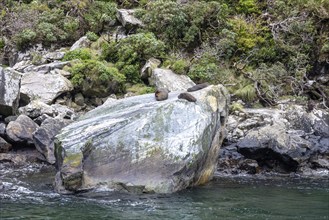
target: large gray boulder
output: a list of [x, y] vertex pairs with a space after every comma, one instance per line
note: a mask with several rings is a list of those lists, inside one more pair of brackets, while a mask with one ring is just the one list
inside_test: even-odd
[[17, 72], [9, 68], [4, 68], [0, 66], [0, 115], [8, 116], [10, 115], [14, 115], [16, 112], [18, 107], [19, 101], [19, 94], [20, 89], [21, 75]]
[[183, 91], [195, 85], [195, 84], [188, 76], [175, 74], [172, 70], [168, 69], [157, 68], [153, 70], [153, 74], [152, 75], [149, 79], [150, 85], [154, 85], [158, 88], [166, 88], [170, 91]]
[[59, 74], [41, 74], [37, 72], [30, 72], [23, 75], [21, 82], [21, 97], [27, 104], [32, 100], [38, 99], [43, 102], [47, 104], [53, 103], [54, 99], [63, 93], [68, 92], [73, 90], [73, 85], [68, 79], [63, 76]]
[[39, 126], [31, 119], [27, 116], [25, 115], [21, 115], [14, 121], [12, 121], [7, 125], [6, 130], [6, 134], [8, 139], [17, 144], [26, 144], [31, 145], [34, 143], [33, 140], [33, 134], [37, 129]]
[[[291, 172], [298, 172], [302, 174], [308, 174], [310, 169], [318, 169], [314, 164], [320, 161], [329, 159], [329, 112], [322, 109], [314, 109], [310, 112], [303, 106], [289, 105], [281, 105], [276, 109], [244, 109], [243, 112], [233, 114], [229, 116], [227, 124], [228, 134], [227, 138], [229, 146], [223, 148], [220, 164], [231, 163], [227, 158], [244, 159], [252, 159], [258, 162], [259, 168], [259, 172], [264, 171], [272, 171], [284, 173]], [[318, 174], [323, 173], [322, 170]]]
[[33, 134], [33, 138], [34, 144], [37, 150], [42, 154], [43, 158], [40, 158], [47, 162], [53, 165], [56, 161], [54, 154], [54, 141], [55, 137], [64, 126], [68, 125], [71, 121], [69, 120], [54, 118], [48, 118], [43, 121], [41, 125]]
[[132, 97], [107, 103], [89, 112], [77, 121], [62, 129], [61, 133], [56, 137], [55, 152], [59, 168], [56, 180], [56, 187], [59, 192], [70, 191], [76, 191], [101, 187], [132, 192], [147, 192], [168, 193], [177, 191], [187, 187], [206, 183], [211, 179], [215, 170], [218, 154], [224, 135], [225, 124], [228, 112], [228, 106], [229, 96], [225, 88], [221, 85], [215, 85], [192, 93], [198, 102], [190, 102], [178, 98], [179, 92], [172, 92], [166, 101], [156, 101], [153, 94]]

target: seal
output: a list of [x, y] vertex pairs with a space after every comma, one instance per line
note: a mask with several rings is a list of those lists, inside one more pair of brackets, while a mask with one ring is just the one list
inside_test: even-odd
[[165, 88], [158, 88], [155, 92], [155, 99], [158, 101], [162, 101], [168, 99], [168, 96], [169, 90]]
[[187, 89], [188, 92], [193, 92], [199, 90], [200, 90], [209, 86], [209, 84], [207, 83], [204, 83], [195, 85], [194, 86]]
[[180, 99], [184, 99], [190, 102], [196, 102], [197, 100], [194, 96], [188, 93], [182, 93], [177, 97]]

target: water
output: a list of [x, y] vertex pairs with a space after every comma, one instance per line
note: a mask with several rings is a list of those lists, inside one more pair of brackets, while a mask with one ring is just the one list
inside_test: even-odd
[[[281, 219], [329, 219], [329, 188], [327, 179], [309, 179], [285, 177], [272, 178], [256, 177], [218, 177], [207, 185], [168, 195], [131, 195], [123, 193], [105, 192], [91, 192], [79, 195], [64, 196], [53, 192], [52, 182], [53, 170], [48, 168], [43, 168], [30, 166], [18, 169], [0, 169], [1, 184], [0, 185], [0, 219], [82, 219], [168, 219], [193, 220], [222, 219]], [[42, 169], [42, 173], [35, 173], [37, 169]]]

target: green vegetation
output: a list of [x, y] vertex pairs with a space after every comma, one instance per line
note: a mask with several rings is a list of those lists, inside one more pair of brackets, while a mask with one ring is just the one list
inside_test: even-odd
[[[173, 0], [138, 1], [128, 0], [67, 0], [34, 0], [16, 1], [10, 0], [1, 2], [0, 21], [0, 57], [6, 47], [15, 47], [19, 49], [25, 49], [40, 42], [46, 47], [58, 48], [70, 45], [85, 34], [92, 43], [91, 48], [80, 49], [66, 53], [64, 60], [75, 60], [70, 70], [73, 74], [72, 81], [78, 90], [89, 91], [83, 84], [94, 86], [111, 86], [111, 92], [124, 92], [126, 84], [135, 93], [141, 94], [152, 90], [140, 80], [140, 70], [147, 60], [153, 57], [161, 60], [163, 67], [170, 68], [178, 74], [188, 75], [196, 82], [222, 83], [227, 86], [234, 99], [240, 99], [251, 104], [273, 105], [282, 97], [297, 97], [301, 96], [321, 100], [329, 99], [329, 83], [323, 80], [307, 87], [307, 80], [314, 80], [329, 69], [327, 62], [329, 55], [329, 0], [285, 0], [267, 1], [245, 0], [209, 0], [191, 1], [181, 4]], [[126, 30], [127, 38], [114, 39], [111, 37], [117, 28], [116, 15], [116, 8], [136, 8], [135, 14], [144, 24], [144, 26]], [[101, 89], [90, 93], [97, 94], [110, 92]], [[33, 61], [38, 62], [39, 57], [35, 56]]]

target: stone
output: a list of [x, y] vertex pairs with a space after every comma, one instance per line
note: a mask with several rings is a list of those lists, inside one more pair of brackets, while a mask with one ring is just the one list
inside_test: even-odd
[[133, 15], [135, 11], [136, 10], [128, 9], [118, 9], [117, 12], [117, 18], [124, 28], [128, 26], [128, 28], [135, 27], [141, 26], [140, 27], [144, 26], [142, 22], [143, 21], [141, 21], [135, 17]]
[[158, 88], [167, 88], [170, 92], [177, 91], [185, 91], [189, 88], [195, 85], [195, 84], [188, 76], [175, 74], [174, 72], [168, 69], [165, 69], [157, 68], [153, 70], [153, 74], [149, 80], [151, 86], [152, 85]]
[[29, 104], [23, 107], [20, 107], [18, 110], [20, 114], [22, 114], [26, 115], [31, 118], [34, 119], [44, 114], [51, 116], [55, 116], [53, 108], [45, 103], [39, 100], [32, 100]]
[[55, 144], [55, 152], [59, 169], [58, 179], [56, 181], [57, 191], [61, 192], [64, 189], [73, 192], [100, 187], [106, 187], [112, 190], [122, 190], [130, 192], [142, 192], [171, 193], [188, 187], [206, 183], [211, 179], [216, 168], [219, 151], [224, 136], [225, 126], [228, 110], [229, 94], [222, 85], [214, 85], [198, 91], [193, 94], [198, 100], [197, 104], [176, 98], [180, 92], [175, 92], [168, 99], [161, 102], [156, 101], [153, 94], [147, 94], [109, 102], [87, 113], [78, 120], [63, 128], [56, 137]]
[[23, 75], [21, 82], [21, 97], [27, 104], [32, 100], [38, 99], [43, 102], [47, 104], [51, 104], [54, 102], [55, 98], [62, 94], [73, 90], [73, 86], [71, 82], [67, 79], [61, 75], [55, 74], [41, 74], [37, 72], [30, 72]]
[[34, 65], [32, 66], [27, 67], [24, 69], [24, 73], [35, 72], [40, 73], [38, 74], [43, 74], [50, 73], [52, 70], [57, 69], [61, 69], [65, 66], [71, 63], [69, 62], [71, 61], [66, 61], [62, 62], [58, 61], [57, 62], [53, 62], [48, 64], [46, 64], [35, 66]]
[[31, 60], [23, 60], [17, 63], [12, 67], [13, 69], [22, 73], [26, 72], [24, 71], [25, 69], [33, 67], [35, 65], [33, 65]]
[[153, 58], [150, 58], [145, 64], [141, 70], [141, 79], [146, 80], [148, 80], [149, 77], [151, 77], [152, 73], [153, 70], [158, 67], [161, 63], [161, 61], [157, 59]]
[[18, 117], [19, 116], [9, 116], [5, 118], [4, 121], [6, 124], [10, 123], [11, 121], [15, 121]]
[[0, 153], [6, 153], [10, 151], [12, 147], [12, 145], [7, 142], [2, 138], [0, 136]]
[[32, 145], [33, 143], [33, 132], [35, 132], [39, 126], [31, 119], [28, 116], [24, 115], [20, 115], [16, 120], [9, 123], [6, 128], [6, 136], [7, 136], [9, 140], [18, 144], [25, 144]]
[[73, 75], [69, 72], [61, 69], [53, 69], [55, 70], [51, 70], [50, 73], [51, 74], [59, 74], [67, 78], [69, 78]]
[[2, 122], [0, 122], [0, 137], [4, 137], [5, 136], [6, 124]]
[[43, 160], [51, 164], [55, 164], [56, 160], [54, 154], [54, 141], [55, 137], [64, 126], [68, 125], [71, 121], [62, 119], [46, 118], [42, 123], [33, 134], [33, 141], [36, 148], [43, 156]]
[[[263, 171], [273, 171], [282, 173], [297, 172], [309, 172], [309, 168], [317, 169], [311, 162], [313, 157], [317, 158], [329, 154], [329, 140], [328, 136], [329, 128], [329, 111], [316, 108], [309, 112], [305, 106], [288, 104], [280, 104], [279, 109], [251, 109], [245, 108], [242, 115], [229, 115], [227, 126], [228, 131], [227, 140], [228, 145], [236, 144], [239, 152], [246, 158], [256, 160]], [[320, 168], [325, 170], [325, 167]]]
[[91, 45], [91, 41], [86, 37], [88, 36], [84, 36], [82, 37], [71, 46], [70, 51], [72, 51], [80, 48], [89, 47]]
[[21, 74], [10, 68], [4, 68], [0, 66], [0, 115], [8, 116], [10, 115], [14, 115], [16, 112], [19, 104], [20, 92]]
[[74, 97], [74, 101], [77, 105], [82, 106], [86, 103], [84, 103], [84, 98], [82, 94], [81, 93], [77, 93]]
[[59, 51], [55, 51], [53, 52], [49, 52], [44, 55], [43, 58], [49, 62], [52, 62], [60, 60], [64, 57], [65, 53], [66, 52]]

